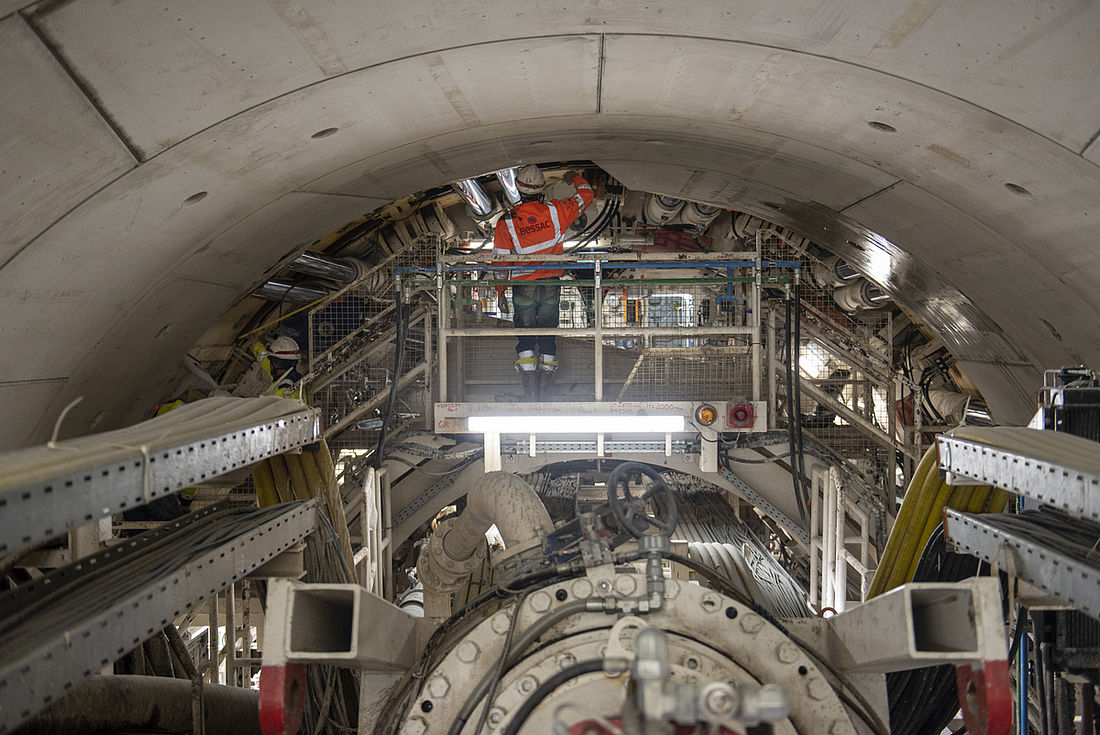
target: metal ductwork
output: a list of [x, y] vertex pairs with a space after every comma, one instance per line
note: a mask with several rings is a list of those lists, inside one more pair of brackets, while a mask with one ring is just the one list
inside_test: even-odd
[[300, 255], [287, 266], [287, 270], [297, 273], [327, 281], [343, 286], [353, 281], [363, 273], [364, 267], [363, 262], [350, 258], [331, 258], [307, 252]]
[[467, 179], [452, 184], [453, 189], [460, 194], [465, 201], [470, 215], [481, 229], [487, 229], [489, 221], [498, 210], [499, 206], [493, 197], [487, 193], [475, 179]]
[[810, 270], [811, 277], [815, 284], [822, 288], [842, 287], [861, 277], [860, 273], [836, 255], [829, 255], [819, 261], [815, 261]]
[[682, 207], [679, 217], [681, 224], [693, 227], [699, 230], [703, 230], [713, 222], [722, 211], [719, 207], [693, 202], [689, 202]]
[[673, 197], [654, 194], [650, 194], [645, 201], [643, 212], [646, 222], [655, 225], [667, 223], [676, 217], [684, 206], [684, 200]]
[[513, 167], [496, 172], [495, 176], [500, 184], [504, 196], [508, 203], [514, 206], [521, 202], [521, 197], [516, 182], [516, 171]]
[[271, 301], [276, 301], [294, 304], [307, 304], [324, 298], [332, 293], [333, 289], [326, 284], [315, 281], [299, 283], [292, 283], [275, 279], [264, 282], [251, 296]]
[[295, 283], [279, 279], [271, 279], [260, 286], [252, 295], [265, 300], [296, 304], [307, 304], [324, 298], [334, 291], [358, 279], [366, 270], [366, 264], [356, 258], [333, 258], [311, 253], [303, 253], [286, 266], [287, 271], [308, 276], [313, 280]]
[[873, 309], [882, 308], [890, 301], [890, 297], [878, 287], [865, 279], [861, 278], [844, 286], [834, 289], [833, 298], [838, 307], [845, 311], [851, 312], [863, 309]]

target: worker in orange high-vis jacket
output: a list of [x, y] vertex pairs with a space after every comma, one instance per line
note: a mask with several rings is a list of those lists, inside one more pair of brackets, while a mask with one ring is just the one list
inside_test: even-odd
[[[513, 254], [536, 255], [562, 254], [567, 229], [593, 201], [594, 195], [591, 186], [574, 170], [567, 171], [562, 179], [577, 190], [572, 197], [544, 202], [541, 197], [546, 185], [544, 176], [537, 166], [527, 164], [516, 172], [516, 185], [522, 200], [514, 209], [500, 218], [495, 226], [493, 254], [498, 257]], [[559, 280], [563, 273], [562, 268], [550, 265], [536, 270], [496, 271], [497, 277], [512, 279], [514, 321], [516, 328], [557, 328], [559, 323], [560, 284], [540, 284], [540, 280]], [[526, 398], [531, 401], [548, 398], [553, 374], [558, 367], [555, 336], [545, 336], [518, 336], [516, 366], [520, 373]], [[497, 286], [502, 301], [505, 287]]]

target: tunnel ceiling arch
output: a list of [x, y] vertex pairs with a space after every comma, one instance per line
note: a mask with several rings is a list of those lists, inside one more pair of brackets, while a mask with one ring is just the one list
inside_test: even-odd
[[1097, 311], [1100, 96], [1100, 8], [1087, 2], [1056, 7], [1017, 2], [911, 2], [811, 1], [547, 3], [242, 0], [233, 4], [78, 0], [27, 5], [0, 1], [0, 88], [6, 101], [0, 173], [0, 299], [5, 313], [1, 397], [9, 417], [0, 440], [8, 448], [46, 439], [61, 407], [84, 395], [63, 433], [78, 434], [132, 420], [162, 395], [181, 356], [221, 313], [298, 249], [352, 219], [411, 192], [525, 161], [591, 159], [630, 186], [745, 209], [795, 228], [846, 257], [937, 330], [1005, 421], [1026, 419], [1040, 369], [1064, 362], [1100, 362], [1100, 335], [1089, 317]]

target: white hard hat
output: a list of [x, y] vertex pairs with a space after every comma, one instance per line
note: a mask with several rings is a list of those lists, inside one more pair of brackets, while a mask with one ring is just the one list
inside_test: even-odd
[[532, 195], [542, 192], [546, 185], [544, 176], [540, 169], [534, 165], [526, 165], [519, 169], [516, 174], [516, 185], [521, 194]]
[[294, 339], [286, 336], [279, 336], [269, 344], [268, 351], [269, 356], [288, 361], [296, 361], [301, 359], [301, 353], [298, 345]]

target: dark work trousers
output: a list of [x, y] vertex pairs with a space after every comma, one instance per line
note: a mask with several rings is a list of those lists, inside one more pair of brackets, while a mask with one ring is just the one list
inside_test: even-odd
[[[514, 323], [517, 328], [557, 328], [559, 324], [560, 285], [543, 285], [538, 281], [518, 282], [512, 284], [514, 316]], [[551, 336], [519, 336], [516, 349], [517, 353], [538, 348], [538, 353], [542, 355], [556, 355], [556, 337]]]

